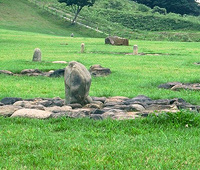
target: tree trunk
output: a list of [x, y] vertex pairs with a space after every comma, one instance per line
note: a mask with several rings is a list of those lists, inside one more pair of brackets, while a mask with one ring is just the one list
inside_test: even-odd
[[78, 7], [76, 12], [75, 15], [75, 16], [72, 21], [72, 24], [74, 24], [78, 16], [78, 15], [82, 9], [84, 7]]

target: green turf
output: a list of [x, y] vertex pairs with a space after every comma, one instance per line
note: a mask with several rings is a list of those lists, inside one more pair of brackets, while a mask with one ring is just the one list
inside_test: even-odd
[[86, 169], [161, 169], [198, 169], [200, 165], [199, 161], [200, 149], [199, 144], [200, 140], [199, 131], [199, 117], [198, 120], [198, 126], [190, 127], [186, 128], [182, 121], [175, 124], [157, 122], [150, 118], [142, 120], [113, 121], [111, 120], [97, 121], [86, 119], [68, 119], [64, 118], [60, 119], [38, 120], [19, 118], [4, 118], [0, 117], [0, 158], [0, 168], [3, 169]]
[[[199, 66], [193, 64], [199, 61], [199, 56], [198, 43], [194, 42], [185, 43], [177, 42], [134, 41], [132, 39], [129, 46], [112, 46], [104, 44], [104, 39], [98, 38], [85, 38], [77, 37], [73, 38], [69, 37], [54, 36], [42, 34], [17, 31], [12, 31], [0, 29], [1, 40], [1, 44], [0, 48], [1, 52], [0, 65], [1, 70], [9, 70], [15, 73], [19, 73], [22, 69], [35, 68], [45, 71], [58, 69], [66, 67], [66, 64], [53, 64], [50, 62], [58, 60], [70, 61], [74, 60], [82, 63], [89, 69], [90, 65], [100, 64], [104, 67], [110, 68], [112, 72], [111, 76], [100, 78], [92, 78], [92, 83], [90, 93], [91, 96], [121, 96], [134, 97], [143, 94], [155, 99], [162, 98], [182, 98], [191, 103], [195, 104], [199, 104], [199, 92], [185, 90], [177, 91], [173, 91], [157, 88], [159, 84], [175, 81], [179, 81], [184, 83], [199, 82]], [[0, 98], [7, 97], [52, 97], [59, 96], [64, 99], [64, 78], [30, 77], [21, 77], [0, 75], [1, 79], [0, 85], [1, 91]], [[38, 46], [42, 52], [42, 62], [32, 62], [33, 51]], [[151, 55], [141, 55], [135, 56], [125, 54], [132, 53], [132, 48], [135, 43], [139, 46], [139, 51]], [[80, 46], [83, 41], [85, 44], [85, 53], [80, 54]], [[65, 43], [69, 45], [60, 45]]]
[[[154, 99], [171, 98], [182, 98], [188, 102], [200, 105], [200, 92], [187, 90], [173, 91], [156, 88], [159, 84], [171, 81], [192, 82], [200, 82], [199, 66], [193, 64], [200, 61], [199, 42], [171, 42], [130, 40], [130, 46], [113, 46], [104, 44], [104, 38], [93, 38], [102, 36], [78, 27], [71, 26], [46, 13], [24, 0], [13, 1], [0, 0], [0, 70], [9, 70], [18, 74], [22, 69], [35, 68], [45, 71], [64, 68], [67, 64], [54, 64], [50, 62], [58, 60], [70, 61], [74, 60], [82, 63], [88, 68], [95, 63], [111, 69], [112, 74], [106, 77], [92, 78], [90, 96], [121, 96], [134, 97], [140, 94], [146, 95]], [[42, 120], [19, 118], [8, 118], [0, 117], [0, 169], [96, 169], [185, 169], [196, 169], [200, 168], [199, 159], [200, 152], [199, 144], [200, 140], [199, 131], [199, 113], [182, 112], [175, 114], [169, 114], [145, 119], [118, 121], [109, 120], [97, 121], [86, 119], [72, 119], [66, 118]], [[5, 97], [20, 97], [24, 98], [45, 97], [59, 97], [64, 98], [64, 77], [59, 78], [16, 76], [7, 76], [0, 73], [0, 100]], [[42, 52], [42, 62], [32, 62], [33, 50], [38, 47]], [[154, 55], [125, 55], [132, 52], [132, 48], [137, 43], [140, 52]], [[80, 44], [85, 42], [85, 53], [80, 54]], [[69, 37], [73, 30], [74, 38]]]

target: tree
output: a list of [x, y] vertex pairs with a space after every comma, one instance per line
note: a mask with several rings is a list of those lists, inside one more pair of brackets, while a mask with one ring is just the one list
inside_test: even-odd
[[178, 13], [183, 15], [184, 14], [199, 15], [200, 13], [200, 8], [197, 3], [196, 0], [132, 0], [143, 4], [144, 4], [152, 8], [156, 6], [160, 7], [161, 8], [165, 8], [167, 11], [168, 12]]
[[93, 6], [93, 5], [95, 2], [95, 0], [58, 0], [58, 2], [62, 3], [66, 3], [66, 6], [70, 6], [72, 9], [75, 15], [73, 19], [72, 23], [75, 23], [76, 20], [78, 15], [79, 15], [80, 11], [84, 8], [82, 7], [89, 6], [87, 7]]

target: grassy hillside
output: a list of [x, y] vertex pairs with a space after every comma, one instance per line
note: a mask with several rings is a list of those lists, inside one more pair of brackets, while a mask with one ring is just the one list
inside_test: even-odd
[[0, 29], [6, 29], [24, 31], [42, 33], [46, 34], [55, 35], [70, 36], [72, 32], [77, 36], [85, 37], [86, 36], [102, 37], [102, 35], [90, 30], [82, 28], [77, 25], [76, 26], [72, 26], [69, 22], [66, 22], [60, 18], [57, 17], [49, 13], [42, 9], [39, 9], [38, 7], [26, 0], [8, 0], [10, 1], [5, 0], [1, 0], [0, 5]]
[[[144, 5], [135, 3], [136, 2], [125, 0], [104, 0], [106, 1], [97, 0], [94, 5], [94, 6], [89, 8], [85, 7], [80, 14], [78, 21], [85, 24], [101, 30], [111, 35], [116, 35], [124, 37], [131, 39], [154, 40], [184, 41], [200, 41], [200, 17], [186, 16], [188, 15], [181, 16], [177, 14], [171, 13], [165, 15], [153, 12], [153, 10]], [[43, 1], [37, 0], [38, 4], [49, 6], [66, 12], [67, 13], [73, 15], [71, 9], [67, 7], [63, 4], [59, 4], [56, 0], [49, 0]], [[34, 2], [36, 1], [30, 0]]]

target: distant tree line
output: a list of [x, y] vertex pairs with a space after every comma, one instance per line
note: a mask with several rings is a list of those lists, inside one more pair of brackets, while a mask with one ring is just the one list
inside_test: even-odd
[[152, 8], [155, 8], [153, 7], [157, 6], [161, 8], [165, 8], [169, 14], [170, 11], [171, 12], [180, 14], [184, 15], [182, 14], [196, 15], [200, 15], [200, 6], [198, 6], [198, 3], [194, 0], [132, 0], [138, 3], [140, 3], [148, 6]]

